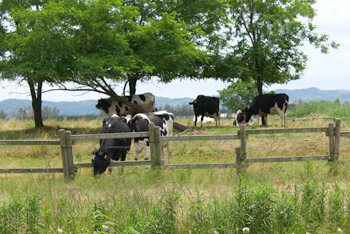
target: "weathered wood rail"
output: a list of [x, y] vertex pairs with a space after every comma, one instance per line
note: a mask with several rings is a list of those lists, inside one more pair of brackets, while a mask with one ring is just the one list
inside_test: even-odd
[[[77, 140], [97, 139], [129, 138], [144, 137], [149, 137], [151, 149], [151, 160], [137, 161], [112, 162], [110, 166], [118, 167], [142, 165], [149, 165], [160, 168], [178, 169], [189, 168], [195, 169], [216, 168], [236, 168], [238, 173], [243, 169], [247, 168], [250, 163], [285, 162], [291, 162], [311, 160], [324, 160], [335, 161], [339, 159], [340, 137], [350, 137], [350, 131], [341, 132], [341, 120], [336, 118], [335, 123], [331, 122], [328, 127], [308, 128], [289, 128], [267, 129], [246, 129], [245, 126], [241, 126], [237, 134], [215, 135], [193, 135], [161, 136], [159, 127], [156, 127], [151, 123], [149, 127], [149, 132], [130, 133], [98, 134], [72, 135], [70, 131], [59, 130], [59, 140], [4, 140], [0, 141], [0, 145], [56, 145], [61, 147], [62, 163], [62, 168], [22, 168], [0, 169], [0, 173], [64, 173], [64, 177], [68, 179], [74, 176], [75, 167], [92, 167], [92, 163], [88, 162], [74, 163], [73, 158], [73, 146]], [[260, 134], [316, 133], [323, 133], [329, 138], [329, 154], [318, 156], [290, 156], [263, 158], [247, 158], [247, 143], [249, 135]], [[163, 164], [160, 141], [201, 141], [203, 140], [240, 140], [240, 147], [235, 149], [235, 159], [232, 163], [220, 164]]]

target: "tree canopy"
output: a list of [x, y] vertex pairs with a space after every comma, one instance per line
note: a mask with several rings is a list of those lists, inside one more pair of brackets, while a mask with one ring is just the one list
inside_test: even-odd
[[231, 41], [222, 51], [222, 60], [219, 67], [221, 66], [221, 72], [216, 75], [227, 80], [238, 78], [245, 82], [254, 82], [259, 93], [262, 94], [264, 85], [281, 84], [301, 78], [306, 67], [307, 56], [302, 50], [302, 46], [307, 42], [321, 49], [321, 53], [327, 53], [330, 48], [336, 48], [340, 46], [333, 41], [329, 41], [329, 36], [325, 34], [318, 35], [315, 31], [316, 27], [311, 21], [316, 15], [316, 10], [312, 7], [316, 0], [301, 1], [299, 0], [228, 0], [230, 13], [229, 16], [232, 24], [226, 32], [229, 37], [231, 37]]

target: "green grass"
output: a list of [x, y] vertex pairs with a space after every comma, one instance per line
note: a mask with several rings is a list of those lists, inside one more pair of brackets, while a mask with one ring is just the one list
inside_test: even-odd
[[[350, 233], [350, 166], [348, 162], [350, 153], [349, 139], [341, 138], [340, 162], [335, 166], [325, 161], [315, 161], [280, 163], [252, 163], [242, 176], [237, 176], [235, 168], [219, 169], [146, 170], [143, 166], [137, 171], [131, 167], [125, 169], [125, 173], [121, 174], [120, 169], [113, 177], [106, 174], [94, 179], [91, 168], [79, 168], [75, 179], [69, 182], [65, 182], [62, 174], [1, 174], [0, 191], [0, 233], [61, 233], [102, 233], [243, 233], [242, 229], [247, 227], [253, 233], [338, 233], [338, 227], [345, 233]], [[292, 134], [251, 135], [248, 141], [248, 157], [263, 157], [325, 155], [328, 153], [328, 138], [322, 133], [304, 133]], [[235, 163], [235, 147], [239, 147], [239, 141], [196, 141], [192, 142], [173, 142], [172, 163]], [[0, 139], [58, 139], [57, 131], [61, 128], [71, 130], [73, 134], [99, 133], [101, 126], [100, 120], [62, 121], [50, 121], [44, 130], [33, 130], [28, 122], [7, 120], [0, 122]], [[61, 167], [60, 148], [56, 146], [0, 146], [0, 168], [33, 167]], [[77, 141], [73, 148], [75, 162], [89, 162], [91, 158], [91, 151], [99, 145], [97, 139], [87, 141]], [[232, 120], [222, 119], [222, 127], [206, 126], [184, 134], [236, 134], [238, 128], [232, 126]], [[313, 121], [288, 121], [288, 127], [327, 127], [329, 120], [315, 120]], [[279, 127], [280, 121], [269, 119], [270, 128]], [[342, 121], [342, 130], [350, 131], [348, 121]], [[133, 160], [133, 150], [127, 155], [127, 160]], [[183, 125], [192, 125], [191, 121], [183, 119]]]

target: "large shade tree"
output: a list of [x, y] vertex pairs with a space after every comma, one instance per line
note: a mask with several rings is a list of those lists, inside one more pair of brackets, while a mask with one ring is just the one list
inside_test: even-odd
[[[61, 77], [60, 70], [61, 64], [66, 56], [61, 51], [60, 45], [64, 45], [62, 35], [57, 31], [51, 30], [52, 23], [48, 18], [41, 17], [40, 12], [47, 1], [29, 1], [31, 0], [15, 1], [3, 0], [0, 5], [1, 17], [2, 15], [1, 23], [4, 30], [2, 36], [1, 50], [5, 52], [1, 57], [0, 69], [2, 79], [6, 79], [21, 83], [23, 82], [28, 85], [32, 101], [32, 107], [34, 112], [35, 128], [44, 127], [41, 114], [43, 86], [44, 82], [51, 84], [60, 82], [59, 77]], [[45, 33], [50, 29], [50, 34]]]
[[31, 93], [36, 127], [42, 127], [41, 110], [43, 84], [57, 85], [64, 90], [68, 90], [66, 83], [71, 82], [76, 83], [76, 87], [69, 90], [93, 91], [109, 95], [120, 101], [127, 101], [114, 92], [115, 85], [129, 84], [129, 94], [135, 94], [137, 81], [146, 82], [154, 76], [160, 77], [163, 82], [168, 82], [179, 77], [199, 77], [200, 65], [207, 62], [208, 58], [207, 48], [216, 46], [215, 30], [219, 24], [216, 20], [222, 17], [220, 5], [207, 0], [195, 1], [126, 1], [106, 0], [78, 1], [74, 0], [56, 1], [51, 0], [39, 1], [16, 1], [4, 0], [1, 4], [1, 10], [6, 13], [6, 19], [2, 19], [2, 25], [6, 25], [7, 30], [4, 42], [2, 46], [7, 52], [1, 61], [2, 78], [28, 83]]
[[306, 67], [307, 60], [307, 56], [303, 51], [303, 44], [309, 43], [320, 49], [322, 53], [327, 53], [330, 48], [337, 48], [339, 45], [334, 42], [329, 40], [329, 36], [325, 34], [320, 35], [315, 32], [316, 26], [311, 22], [316, 15], [316, 11], [313, 7], [317, 0], [299, 1], [301, 0], [228, 0], [232, 25], [226, 32], [231, 40], [220, 55], [222, 59], [215, 60], [215, 66], [219, 68], [215, 71], [220, 71], [217, 76], [227, 80], [238, 78], [245, 82], [254, 82], [259, 94], [263, 94], [263, 87], [275, 84], [283, 84], [292, 80], [296, 80], [301, 78]]
[[[46, 10], [52, 15], [57, 15], [65, 8], [66, 14], [60, 14], [61, 20], [70, 25], [69, 32], [70, 38], [69, 43], [74, 50], [74, 60], [71, 66], [72, 76], [68, 79], [78, 85], [73, 90], [93, 91], [103, 93], [120, 100], [119, 96], [114, 90], [115, 85], [128, 84], [130, 94], [136, 94], [136, 83], [149, 81], [153, 77], [158, 77], [161, 82], [169, 82], [174, 79], [183, 78], [200, 78], [200, 67], [209, 60], [208, 50], [216, 46], [220, 40], [216, 37], [215, 31], [220, 25], [218, 20], [224, 17], [221, 1], [216, 2], [221, 4], [215, 4], [210, 1], [138, 1], [134, 0], [118, 1], [113, 0], [99, 1], [67, 1], [48, 4]], [[62, 86], [61, 89], [69, 89]]]

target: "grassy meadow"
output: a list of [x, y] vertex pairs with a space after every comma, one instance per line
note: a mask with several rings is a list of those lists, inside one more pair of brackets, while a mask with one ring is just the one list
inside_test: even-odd
[[[339, 162], [336, 167], [326, 161], [316, 161], [277, 163], [261, 163], [251, 164], [244, 174], [237, 176], [236, 169], [217, 169], [147, 170], [144, 166], [137, 170], [131, 167], [125, 169], [124, 175], [118, 168], [115, 175], [111, 176], [106, 173], [97, 178], [92, 177], [92, 168], [79, 168], [74, 180], [65, 183], [62, 174], [0, 174], [0, 233], [249, 233], [270, 233], [350, 233], [350, 167], [348, 161], [350, 157], [350, 138], [341, 138]], [[251, 135], [247, 143], [248, 157], [307, 156], [328, 155], [328, 139], [324, 133], [305, 133], [303, 134], [291, 134]], [[52, 121], [45, 121], [46, 129], [35, 130], [32, 121], [9, 120], [0, 120], [0, 139], [58, 139], [58, 129], [72, 130], [72, 134], [84, 134], [99, 133], [102, 125], [102, 120]], [[216, 141], [173, 142], [171, 162], [175, 164], [188, 163], [235, 163], [235, 148], [239, 146], [239, 141], [227, 141]], [[56, 146], [0, 146], [0, 168], [43, 167], [61, 167], [60, 147]], [[235, 134], [239, 128], [232, 126], [232, 119], [221, 119], [221, 127], [215, 127], [212, 123], [187, 132], [174, 131], [176, 135], [180, 134], [195, 135]], [[97, 140], [76, 141], [73, 147], [74, 162], [91, 162], [91, 152], [99, 145]], [[304, 121], [287, 121], [287, 127], [326, 127], [331, 120], [316, 119]], [[269, 117], [269, 128], [280, 128], [280, 120]], [[175, 120], [183, 125], [192, 126], [192, 118]], [[343, 120], [342, 131], [350, 131], [350, 120]], [[132, 148], [126, 160], [134, 160]]]

